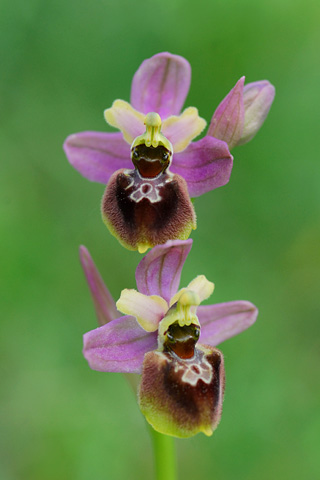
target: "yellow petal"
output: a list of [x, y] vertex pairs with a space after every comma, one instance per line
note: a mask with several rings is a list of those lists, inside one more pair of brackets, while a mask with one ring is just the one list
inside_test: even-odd
[[168, 309], [167, 302], [162, 297], [154, 295], [155, 296], [147, 296], [133, 289], [126, 289], [121, 292], [120, 299], [116, 302], [117, 309], [121, 312], [125, 314], [134, 316], [143, 329], [149, 332], [157, 331], [159, 323], [166, 313]]
[[[198, 295], [199, 303], [206, 299], [210, 297], [213, 292], [214, 288], [214, 284], [206, 279], [205, 275], [200, 275], [193, 279], [186, 288], [181, 289], [171, 298], [170, 303], [170, 307], [180, 299], [183, 295], [183, 294], [189, 290], [191, 290]], [[195, 303], [191, 304], [195, 306]]]
[[115, 100], [111, 108], [105, 110], [104, 115], [105, 119], [109, 125], [119, 129], [123, 134], [124, 139], [131, 145], [131, 144], [136, 137], [143, 134], [145, 130], [144, 119], [145, 119], [145, 115], [139, 112], [132, 107], [129, 103], [122, 100]]
[[208, 281], [204, 275], [200, 275], [190, 282], [187, 288], [190, 290], [192, 290], [197, 293], [199, 297], [201, 302], [211, 296], [214, 290], [214, 285], [212, 282]]
[[164, 120], [162, 126], [162, 134], [169, 139], [173, 146], [173, 151], [176, 153], [185, 149], [192, 140], [202, 132], [206, 125], [206, 121], [198, 115], [198, 110], [194, 107], [190, 107], [184, 110], [180, 116], [171, 116]]

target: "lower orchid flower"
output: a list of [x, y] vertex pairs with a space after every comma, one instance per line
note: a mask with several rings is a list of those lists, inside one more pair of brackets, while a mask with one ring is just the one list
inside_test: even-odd
[[119, 301], [115, 304], [85, 247], [81, 247], [80, 256], [95, 305], [100, 327], [84, 335], [84, 355], [92, 369], [105, 372], [118, 372], [142, 374], [138, 395], [140, 408], [146, 419], [157, 432], [183, 438], [192, 436], [200, 432], [211, 435], [220, 421], [224, 391], [224, 364], [223, 355], [216, 347], [219, 343], [245, 330], [255, 322], [258, 310], [251, 302], [237, 301], [220, 304], [203, 306], [199, 304], [213, 293], [214, 285], [202, 275], [198, 276], [185, 288], [178, 290], [183, 265], [192, 246], [192, 239], [169, 241], [152, 249], [140, 262], [136, 271], [137, 290], [123, 289]]

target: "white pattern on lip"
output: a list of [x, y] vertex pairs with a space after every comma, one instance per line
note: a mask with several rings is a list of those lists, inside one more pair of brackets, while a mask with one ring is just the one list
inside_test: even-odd
[[200, 349], [196, 348], [194, 357], [191, 359], [181, 359], [177, 356], [167, 352], [155, 352], [161, 356], [165, 356], [167, 360], [174, 362], [174, 369], [175, 373], [176, 373], [182, 370], [183, 372], [181, 379], [182, 382], [195, 386], [198, 382], [200, 380], [209, 385], [211, 383], [213, 374], [212, 367], [206, 358], [204, 354]]
[[[164, 175], [160, 173], [158, 176], [153, 179], [149, 179], [146, 181], [140, 175], [138, 171], [137, 173], [130, 183], [125, 189], [126, 191], [133, 186], [134, 190], [129, 196], [130, 199], [137, 203], [146, 198], [152, 203], [160, 202], [162, 198], [159, 192], [160, 188], [164, 187], [165, 185], [173, 180], [173, 176], [168, 172]], [[160, 177], [163, 175], [163, 178]]]

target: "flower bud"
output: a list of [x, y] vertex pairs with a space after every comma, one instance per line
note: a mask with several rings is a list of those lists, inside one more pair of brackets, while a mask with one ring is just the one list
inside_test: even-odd
[[214, 113], [208, 131], [208, 135], [224, 141], [228, 144], [229, 149], [233, 148], [239, 142], [243, 130], [244, 120], [243, 90], [245, 77], [241, 77], [234, 87], [222, 101]]
[[246, 143], [251, 140], [261, 127], [269, 111], [275, 95], [275, 88], [267, 81], [262, 81], [254, 82], [244, 86], [245, 77], [242, 77], [220, 104], [213, 115], [208, 132], [209, 135], [224, 141], [228, 144], [229, 149], [242, 144]]
[[267, 80], [250, 83], [243, 88], [243, 101], [245, 110], [243, 131], [240, 139], [237, 144], [238, 145], [244, 144], [251, 140], [261, 127], [267, 116], [275, 96], [275, 87], [269, 82]]

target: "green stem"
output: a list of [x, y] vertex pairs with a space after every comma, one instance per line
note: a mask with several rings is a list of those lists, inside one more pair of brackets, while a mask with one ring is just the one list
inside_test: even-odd
[[152, 440], [155, 460], [156, 480], [176, 480], [176, 466], [175, 451], [174, 438], [170, 436], [164, 435], [157, 432], [149, 425], [149, 429]]

